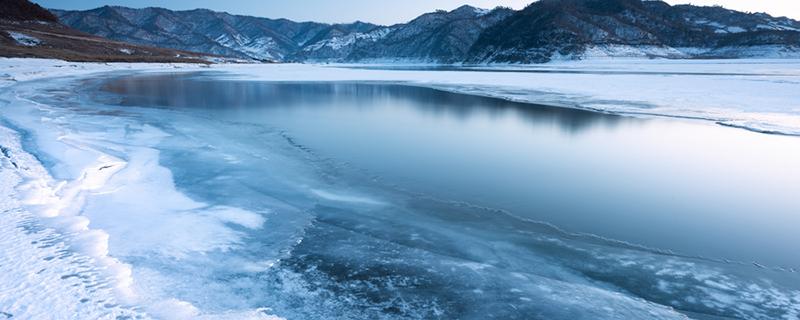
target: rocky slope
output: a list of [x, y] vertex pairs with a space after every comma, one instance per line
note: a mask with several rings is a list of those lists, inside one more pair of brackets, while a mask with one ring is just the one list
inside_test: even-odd
[[453, 63], [462, 61], [467, 58], [467, 53], [484, 30], [502, 21], [514, 12], [503, 7], [492, 10], [483, 10], [466, 5], [451, 11], [439, 11], [425, 14], [407, 23], [375, 29], [368, 33], [356, 33], [325, 39], [307, 46], [294, 56], [296, 60], [305, 61], [309, 60], [358, 61], [396, 61]]
[[520, 11], [483, 33], [470, 52], [469, 62], [504, 62], [521, 63], [544, 62], [556, 57], [609, 56], [654, 56], [676, 58], [715, 57], [735, 58], [748, 56], [768, 48], [774, 49], [772, 54], [780, 55], [782, 51], [788, 55], [799, 53], [800, 22], [785, 18], [774, 18], [765, 14], [748, 14], [717, 7], [700, 7], [688, 5], [672, 6], [660, 1], [620, 0], [541, 0]]
[[26, 0], [1, 0], [0, 5], [0, 57], [23, 57], [52, 58], [73, 61], [138, 62], [142, 61], [153, 62], [205, 62], [215, 58], [202, 54], [143, 46], [138, 46], [106, 39], [81, 32], [60, 24], [57, 17], [41, 7]]
[[284, 19], [277, 20], [236, 15], [200, 9], [188, 11], [173, 11], [161, 8], [136, 9], [107, 6], [87, 11], [74, 11], [52, 10], [64, 23], [82, 31], [125, 42], [217, 54], [241, 58], [275, 61], [359, 61], [395, 60], [439, 62], [457, 62], [466, 58], [466, 54], [483, 30], [501, 21], [513, 13], [510, 9], [485, 10], [467, 6], [463, 6], [452, 11], [439, 11], [425, 14], [407, 23], [387, 27], [361, 22], [333, 25], [310, 22], [295, 22]]
[[200, 52], [243, 58], [272, 61], [284, 60], [289, 55], [297, 51], [310, 40], [318, 38], [326, 34], [333, 36], [372, 29], [375, 25], [364, 23], [357, 23], [333, 26], [326, 24], [310, 22], [296, 22], [284, 19], [271, 19], [234, 15], [202, 9], [186, 11], [173, 11], [161, 8], [134, 9], [122, 7], [107, 6], [87, 11], [69, 11], [53, 10], [65, 24], [85, 32], [124, 42]]
[[22, 0], [3, 0], [0, 4], [0, 19], [8, 21], [27, 21], [58, 22], [58, 18], [54, 15], [37, 4]]
[[352, 62], [518, 63], [546, 62], [552, 59], [577, 59], [596, 56], [611, 57], [627, 56], [681, 58], [726, 58], [800, 56], [800, 22], [786, 18], [777, 18], [764, 14], [749, 14], [716, 7], [702, 7], [687, 5], [671, 6], [661, 1], [623, 0], [540, 0], [519, 11], [503, 8], [487, 10], [466, 6], [450, 11], [439, 11], [425, 14], [407, 23], [390, 26], [379, 26], [362, 22], [334, 25], [239, 16], [205, 10], [173, 11], [158, 8], [134, 9], [119, 7], [104, 7], [87, 11], [54, 11], [66, 24], [89, 33], [127, 42], [261, 60], [281, 61]]

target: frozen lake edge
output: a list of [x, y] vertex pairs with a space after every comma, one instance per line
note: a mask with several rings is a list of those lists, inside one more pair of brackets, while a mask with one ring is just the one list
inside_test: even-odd
[[[522, 81], [547, 81], [527, 78], [531, 75], [509, 77], [509, 75], [490, 74], [486, 79], [475, 79], [472, 74], [469, 83], [454, 83], [450, 81], [460, 75], [449, 72], [445, 74], [428, 72], [421, 74], [409, 71], [394, 71], [387, 75], [380, 71], [368, 70], [339, 69], [321, 68], [313, 66], [283, 65], [281, 66], [266, 66], [262, 69], [255, 71], [237, 66], [221, 66], [219, 70], [229, 72], [230, 78], [265, 81], [370, 81], [391, 82], [430, 87], [457, 92], [489, 95], [507, 99], [548, 104], [545, 100], [554, 104], [565, 103], [564, 97], [571, 94], [553, 93], [548, 90], [539, 91], [534, 89], [516, 86], [496, 86], [496, 83]], [[32, 70], [16, 73], [3, 71], [18, 80], [44, 80], [49, 73], [34, 70], [38, 68], [55, 70], [51, 75], [59, 75], [60, 70], [67, 69], [60, 75], [68, 75], [83, 68], [84, 72], [90, 73], [142, 68], [144, 66], [132, 65], [114, 65], [110, 66], [100, 65], [66, 64], [56, 62], [49, 66], [30, 67]], [[119, 163], [113, 159], [107, 159], [103, 163], [95, 167], [96, 171], [102, 171], [110, 168], [117, 170], [114, 166]], [[244, 225], [257, 226], [258, 222], [251, 219], [240, 219], [248, 214], [232, 213], [234, 217]], [[163, 72], [165, 67], [174, 68], [169, 65], [145, 66], [145, 72]], [[190, 66], [178, 66], [181, 72], [207, 70]], [[167, 308], [176, 308], [184, 305], [177, 301], [172, 301], [162, 307]], [[625, 114], [631, 111], [617, 111], [600, 109], [600, 111]], [[146, 132], [146, 137], [157, 137], [159, 132]], [[583, 101], [603, 101], [600, 96]], [[661, 96], [659, 101], [666, 101], [674, 98]], [[711, 117], [696, 117], [715, 121], [720, 119]], [[484, 93], [489, 88], [501, 93]], [[574, 99], [587, 99], [586, 96], [576, 95]], [[21, 153], [21, 150], [12, 149], [11, 154]], [[663, 116], [690, 117], [685, 115], [665, 115]], [[193, 311], [189, 306], [186, 312], [191, 315]], [[795, 98], [790, 93], [783, 98]], [[98, 253], [97, 251], [88, 250], [87, 254]], [[104, 256], [101, 248], [98, 258]], [[84, 222], [76, 221], [79, 227]], [[788, 298], [790, 307], [792, 298]], [[604, 101], [607, 104], [614, 101]], [[490, 86], [490, 82], [497, 82]], [[588, 109], [592, 107], [578, 107]], [[641, 108], [640, 104], [635, 108]], [[41, 76], [45, 78], [35, 78]]]

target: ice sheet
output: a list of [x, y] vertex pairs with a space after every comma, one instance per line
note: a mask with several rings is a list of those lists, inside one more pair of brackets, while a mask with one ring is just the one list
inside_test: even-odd
[[[395, 206], [410, 199], [390, 192], [375, 194], [341, 185], [311, 153], [295, 152], [283, 133], [155, 110], [111, 110], [63, 99], [72, 79], [54, 79], [60, 76], [84, 77], [123, 70], [161, 71], [194, 71], [206, 69], [188, 65], [77, 64], [46, 60], [2, 59], [0, 123], [2, 209], [0, 266], [2, 291], [15, 293], [0, 296], [0, 314], [20, 318], [113, 318], [121, 316], [193, 319], [274, 319], [273, 313], [290, 318], [433, 317], [460, 312], [454, 301], [472, 306], [479, 313], [462, 313], [463, 318], [509, 317], [525, 313], [543, 318], [600, 319], [652, 318], [657, 319], [713, 318], [718, 313], [748, 319], [796, 319], [800, 310], [800, 295], [794, 270], [761, 270], [753, 277], [753, 266], [653, 252], [600, 239], [588, 241], [535, 222], [525, 222], [470, 206], [458, 228], [442, 224], [442, 219]], [[794, 134], [798, 131], [798, 62], [789, 60], [697, 62], [649, 61], [563, 63], [527, 68], [546, 72], [382, 71], [307, 65], [223, 65], [211, 67], [229, 78], [286, 81], [390, 81], [518, 100], [639, 115], [664, 115], [706, 119], [757, 130]], [[446, 294], [427, 296], [409, 288], [432, 286]], [[434, 201], [421, 205], [437, 213], [436, 206], [451, 205]], [[506, 224], [522, 228], [524, 232], [508, 234]], [[407, 217], [398, 223], [391, 216]], [[264, 199], [254, 206], [251, 199]]]

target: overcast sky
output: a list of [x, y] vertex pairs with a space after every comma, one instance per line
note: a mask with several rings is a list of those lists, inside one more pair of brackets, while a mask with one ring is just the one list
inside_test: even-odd
[[[143, 7], [154, 6], [175, 9], [186, 9], [205, 8], [233, 13], [274, 18], [286, 18], [299, 21], [340, 22], [350, 22], [358, 20], [382, 24], [391, 24], [405, 22], [423, 13], [439, 9], [452, 9], [464, 4], [485, 8], [492, 8], [498, 6], [506, 6], [518, 9], [523, 8], [531, 0], [406, 0], [402, 1], [382, 0], [228, 0], [110, 0], [32, 0], [45, 7], [61, 9], [89, 9], [105, 5], [119, 5], [133, 7]], [[713, 5], [718, 4], [736, 10], [756, 12], [767, 12], [773, 15], [791, 17], [800, 20], [800, 0], [667, 0], [670, 4], [689, 3], [700, 5]]]

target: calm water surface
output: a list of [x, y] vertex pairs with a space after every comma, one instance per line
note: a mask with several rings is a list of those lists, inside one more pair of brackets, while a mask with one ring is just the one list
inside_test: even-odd
[[794, 266], [800, 265], [796, 244], [800, 242], [800, 164], [800, 138], [765, 135], [705, 123], [661, 119], [645, 120], [450, 93], [426, 88], [387, 84], [329, 83], [271, 83], [224, 81], [174, 76], [122, 79], [107, 86], [110, 91], [124, 95], [123, 104], [191, 109], [222, 119], [281, 128], [297, 142], [323, 155], [364, 170], [392, 185], [418, 193], [509, 211], [516, 216], [553, 224], [569, 231], [580, 232], [686, 253]]
[[[305, 155], [330, 167], [324, 178], [344, 186], [343, 192], [316, 190], [317, 195], [340, 204], [316, 204], [311, 210], [317, 224], [304, 230], [303, 244], [295, 248], [286, 265], [310, 283], [326, 283], [337, 296], [350, 292], [382, 314], [424, 317], [442, 314], [468, 318], [490, 317], [507, 318], [592, 318], [591, 314], [563, 313], [514, 295], [519, 290], [534, 293], [545, 280], [514, 280], [517, 272], [530, 272], [564, 283], [616, 288], [640, 298], [671, 307], [697, 318], [720, 316], [762, 318], [745, 307], [766, 308], [765, 302], [708, 303], [702, 296], [714, 289], [736, 298], [753, 280], [768, 277], [784, 291], [800, 290], [800, 281], [790, 269], [800, 267], [800, 231], [800, 138], [760, 134], [704, 122], [668, 119], [640, 119], [469, 96], [420, 87], [381, 83], [276, 83], [218, 80], [211, 75], [160, 75], [118, 78], [104, 84], [100, 100], [113, 105], [155, 108], [195, 116], [226, 125], [207, 129], [231, 142], [244, 142], [259, 136], [242, 136], [236, 128], [250, 127], [277, 132]], [[269, 184], [260, 175], [258, 162], [240, 164], [218, 162], [165, 148], [165, 165], [175, 172], [177, 185], [203, 198], [230, 197], [242, 184], [255, 188]], [[698, 275], [688, 282], [684, 277], [655, 269], [688, 258], [681, 270], [708, 265], [731, 281], [730, 290], [701, 288], [708, 279]], [[477, 263], [468, 269], [479, 275], [453, 271], [446, 260], [460, 258]], [[493, 299], [486, 306], [469, 306], [489, 291]], [[787, 304], [775, 308], [760, 315], [781, 315]], [[508, 285], [517, 281], [530, 281], [530, 287]], [[627, 256], [616, 250], [632, 250], [642, 255]], [[274, 188], [270, 196], [281, 198], [282, 189]], [[225, 171], [226, 181], [219, 182], [220, 171]], [[634, 267], [647, 260], [652, 267]], [[553, 245], [574, 240], [581, 244]], [[602, 258], [590, 254], [586, 252], [603, 252]], [[506, 271], [482, 272], [495, 267]], [[194, 138], [204, 139], [199, 130]]]

